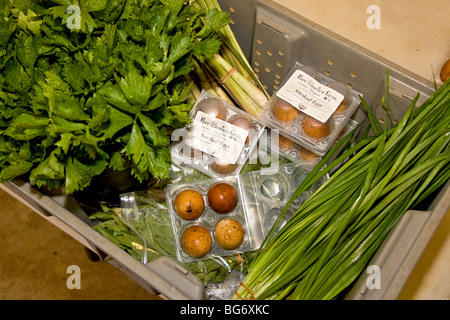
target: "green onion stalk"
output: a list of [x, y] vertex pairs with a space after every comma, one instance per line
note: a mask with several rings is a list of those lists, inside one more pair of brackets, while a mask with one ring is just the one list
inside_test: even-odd
[[[361, 96], [362, 104], [368, 113], [372, 135], [363, 138], [326, 165], [333, 155], [352, 136], [352, 132], [346, 135], [322, 160], [311, 172], [294, 193], [251, 263], [248, 273], [232, 299], [280, 299], [303, 300], [328, 300], [342, 298], [350, 286], [362, 273], [391, 230], [407, 211], [416, 207], [429, 196], [443, 186], [450, 179], [450, 82], [446, 81], [421, 107], [416, 107], [418, 94], [399, 123], [395, 125], [391, 121], [382, 126]], [[315, 182], [334, 169], [335, 170], [328, 180], [297, 210], [292, 218], [277, 232], [278, 225], [294, 200]], [[383, 108], [389, 112], [388, 99], [382, 99]]]

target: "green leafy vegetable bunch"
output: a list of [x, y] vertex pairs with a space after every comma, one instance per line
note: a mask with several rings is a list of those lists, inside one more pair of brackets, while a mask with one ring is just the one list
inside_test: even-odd
[[171, 161], [169, 149], [171, 131], [190, 122], [189, 112], [193, 106], [185, 101], [191, 87], [184, 78], [193, 70], [193, 60], [203, 61], [219, 51], [222, 42], [214, 32], [229, 23], [228, 14], [215, 9], [205, 11], [185, 0], [55, 0], [49, 1], [29, 0], [0, 2], [0, 183], [24, 176], [34, 185], [52, 188], [64, 187], [67, 194], [86, 188], [94, 177], [108, 169], [121, 170], [130, 167], [134, 177], [142, 182], [150, 178], [168, 178]]

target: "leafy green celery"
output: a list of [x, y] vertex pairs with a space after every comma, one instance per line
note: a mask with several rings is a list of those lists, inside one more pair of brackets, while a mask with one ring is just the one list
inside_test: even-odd
[[[189, 113], [193, 104], [186, 102], [190, 88], [185, 78], [193, 69], [193, 59], [203, 60], [219, 52], [222, 43], [215, 32], [229, 22], [228, 14], [217, 10], [202, 10], [185, 0], [166, 1], [114, 0], [80, 1], [76, 2], [60, 0], [46, 2], [32, 0], [1, 3], [0, 9], [0, 116], [1, 144], [14, 146], [13, 150], [0, 148], [0, 175], [4, 181], [20, 176], [39, 186], [64, 187], [68, 194], [85, 189], [104, 168], [124, 168], [119, 156], [130, 162], [134, 177], [140, 181], [168, 177], [171, 160], [169, 149], [171, 131], [190, 122]], [[10, 159], [24, 143], [29, 143], [34, 151], [26, 158]], [[71, 23], [78, 13], [81, 19], [79, 27]], [[74, 4], [79, 7], [79, 13], [66, 9]], [[51, 161], [52, 167], [45, 170]], [[206, 24], [201, 20], [206, 16]]]

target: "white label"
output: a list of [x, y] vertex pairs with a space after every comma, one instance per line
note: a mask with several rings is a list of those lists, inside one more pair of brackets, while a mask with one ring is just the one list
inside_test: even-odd
[[222, 120], [210, 116], [204, 112], [198, 111], [189, 132], [186, 137], [185, 141], [186, 145], [211, 155], [228, 163], [235, 164], [237, 161], [244, 147], [249, 132], [246, 130]]
[[322, 122], [326, 122], [329, 118], [336, 110], [345, 97], [342, 94], [327, 86], [319, 82], [309, 75], [297, 69], [293, 74], [276, 94], [280, 98], [286, 101], [304, 113]]

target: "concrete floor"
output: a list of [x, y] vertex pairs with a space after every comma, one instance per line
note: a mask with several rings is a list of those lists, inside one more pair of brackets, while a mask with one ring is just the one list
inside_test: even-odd
[[[0, 300], [93, 300], [97, 299], [106, 300], [154, 300], [160, 298], [151, 294], [115, 267], [104, 261], [95, 262], [89, 259], [84, 246], [24, 205], [0, 189], [0, 296]], [[67, 268], [73, 264], [80, 268], [81, 289], [68, 289], [66, 282], [73, 272], [67, 274]]]

